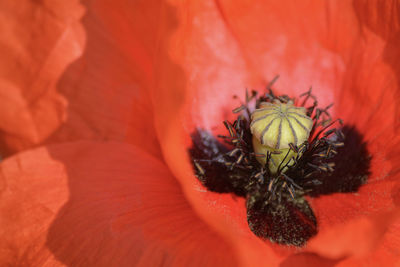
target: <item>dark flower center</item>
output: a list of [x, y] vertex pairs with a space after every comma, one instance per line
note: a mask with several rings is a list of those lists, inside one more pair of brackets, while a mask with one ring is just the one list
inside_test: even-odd
[[[228, 134], [217, 139], [210, 133], [198, 128], [192, 135], [193, 144], [189, 151], [192, 158], [196, 176], [208, 190], [221, 193], [233, 193], [238, 196], [246, 198], [246, 204], [249, 228], [258, 236], [281, 244], [300, 246], [304, 245], [306, 241], [317, 233], [317, 222], [312, 209], [304, 196], [317, 197], [321, 195], [339, 192], [356, 192], [360, 186], [366, 182], [369, 174], [370, 157], [360, 134], [354, 127], [342, 124], [341, 120], [332, 121], [328, 111], [329, 107], [321, 109], [310, 90], [296, 99], [284, 95], [278, 96], [273, 93], [270, 83], [267, 87], [268, 93], [260, 96], [253, 90], [250, 96], [246, 90], [246, 103], [232, 111], [239, 114], [236, 120], [232, 123], [224, 121]], [[253, 142], [251, 114], [251, 104], [257, 109], [273, 105], [267, 103], [282, 103], [286, 106], [295, 103], [301, 107], [305, 107], [306, 115], [312, 119], [312, 128], [308, 139], [300, 144], [289, 143], [289, 148], [285, 150], [267, 149], [265, 154], [260, 154], [254, 150]], [[271, 164], [271, 160], [279, 159], [278, 163]], [[293, 130], [293, 140], [297, 141], [296, 135]], [[280, 113], [276, 115], [280, 118], [286, 116]], [[280, 135], [282, 126], [280, 121], [279, 128]], [[277, 148], [280, 141], [274, 141]], [[260, 162], [260, 156], [265, 158]], [[306, 107], [309, 102], [313, 103]]]

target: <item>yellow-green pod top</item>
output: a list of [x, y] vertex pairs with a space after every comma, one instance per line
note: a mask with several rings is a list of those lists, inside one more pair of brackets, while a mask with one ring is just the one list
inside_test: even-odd
[[260, 108], [255, 110], [252, 114], [251, 119], [251, 131], [254, 137], [256, 137], [262, 145], [277, 149], [282, 149], [289, 148], [289, 144], [291, 143], [296, 146], [298, 146], [308, 139], [313, 123], [312, 119], [306, 115], [306, 109], [303, 107], [297, 107], [290, 103], [285, 104], [281, 103], [272, 103], [264, 102], [260, 104]]

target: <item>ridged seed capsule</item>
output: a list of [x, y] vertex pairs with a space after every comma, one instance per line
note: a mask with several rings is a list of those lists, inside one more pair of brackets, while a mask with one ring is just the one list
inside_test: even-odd
[[312, 119], [306, 115], [306, 109], [302, 107], [295, 107], [292, 102], [284, 103], [277, 101], [274, 103], [264, 102], [260, 104], [260, 108], [255, 110], [251, 116], [251, 123], [250, 127], [253, 135], [253, 147], [256, 154], [264, 154], [266, 157], [257, 157], [257, 159], [262, 165], [266, 165], [267, 154], [271, 153], [268, 167], [272, 173], [277, 173], [279, 166], [290, 165], [293, 158], [297, 156], [296, 152], [290, 149], [290, 144], [298, 147], [308, 139], [313, 123]]

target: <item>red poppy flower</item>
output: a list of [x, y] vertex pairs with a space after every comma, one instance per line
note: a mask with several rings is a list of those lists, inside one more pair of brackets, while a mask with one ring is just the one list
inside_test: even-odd
[[[312, 266], [396, 266], [399, 262], [400, 213], [398, 107], [400, 67], [399, 62], [400, 5], [395, 1], [304, 1], [300, 3], [268, 1], [198, 1], [189, 3], [148, 1], [67, 1], [1, 1], [0, 6], [1, 43], [0, 117], [2, 160], [0, 179], [0, 261], [3, 265], [144, 266], [175, 265]], [[190, 134], [197, 126], [217, 133], [236, 105], [233, 95], [243, 95], [244, 88], [261, 88], [277, 74], [282, 76], [276, 88], [279, 92], [295, 96], [312, 85], [321, 104], [335, 103], [333, 115], [356, 127], [363, 136], [371, 156], [371, 174], [367, 183], [354, 194], [335, 193], [310, 200], [319, 224], [318, 234], [302, 249], [282, 247], [259, 239], [247, 227], [244, 200], [207, 191], [194, 177], [187, 150], [191, 143]]]

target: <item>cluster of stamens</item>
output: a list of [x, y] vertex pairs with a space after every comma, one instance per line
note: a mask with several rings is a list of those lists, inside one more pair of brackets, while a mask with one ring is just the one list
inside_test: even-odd
[[[246, 92], [245, 102], [239, 107], [232, 111], [239, 115], [234, 122], [224, 121], [228, 134], [219, 136], [226, 145], [217, 149], [224, 153], [210, 154], [206, 160], [197, 158], [192, 155], [197, 177], [210, 189], [215, 189], [207, 183], [207, 172], [224, 169], [224, 174], [214, 179], [222, 179], [227, 188], [214, 190], [221, 192], [233, 192], [247, 198], [247, 209], [270, 212], [275, 212], [273, 216], [285, 217], [289, 210], [281, 205], [295, 206], [308, 216], [309, 220], [314, 222], [315, 218], [303, 196], [311, 193], [323, 183], [321, 179], [323, 172], [328, 175], [334, 171], [335, 164], [333, 159], [337, 153], [338, 148], [344, 145], [344, 136], [341, 131], [342, 125], [341, 120], [332, 120], [328, 111], [331, 106], [320, 108], [311, 90], [301, 95], [299, 99], [289, 97], [285, 95], [276, 96], [270, 88], [275, 79], [267, 86], [268, 93], [259, 97], [257, 91]], [[300, 245], [304, 243], [306, 239], [296, 239], [288, 242], [284, 237], [273, 237], [267, 234], [275, 242], [289, 243]], [[250, 227], [255, 234], [265, 237], [265, 233], [259, 233], [253, 225], [254, 218], [248, 218]], [[309, 235], [313, 234], [316, 229], [311, 229]], [[335, 124], [339, 124], [339, 128], [334, 128]], [[305, 107], [310, 101], [311, 105]]]
[[[284, 96], [276, 97], [270, 88], [267, 94], [256, 99], [256, 110], [252, 113], [249, 108], [250, 102], [257, 97], [257, 92], [253, 91], [250, 97], [246, 96], [246, 103], [232, 111], [236, 113], [242, 112], [233, 123], [223, 121], [229, 135], [219, 137], [224, 139], [227, 144], [233, 148], [224, 155], [224, 164], [230, 170], [237, 170], [239, 174], [246, 170], [250, 175], [247, 186], [249, 190], [256, 184], [264, 184], [269, 194], [266, 204], [275, 200], [279, 202], [285, 192], [292, 198], [304, 195], [306, 190], [311, 190], [312, 185], [317, 185], [321, 183], [318, 179], [319, 172], [332, 172], [335, 164], [329, 161], [336, 153], [337, 148], [343, 146], [344, 137], [340, 129], [330, 128], [337, 122], [341, 125], [341, 120], [332, 121], [328, 112], [329, 106], [323, 109], [317, 107], [318, 104], [310, 90], [303, 95], [303, 104], [297, 107], [292, 104], [297, 100]], [[282, 122], [285, 118], [290, 134], [282, 134]], [[265, 133], [273, 127], [277, 128], [268, 140]], [[310, 98], [315, 100], [309, 108], [302, 107]], [[263, 127], [253, 127], [262, 121], [262, 119], [267, 119]], [[270, 147], [263, 150], [262, 145]]]

